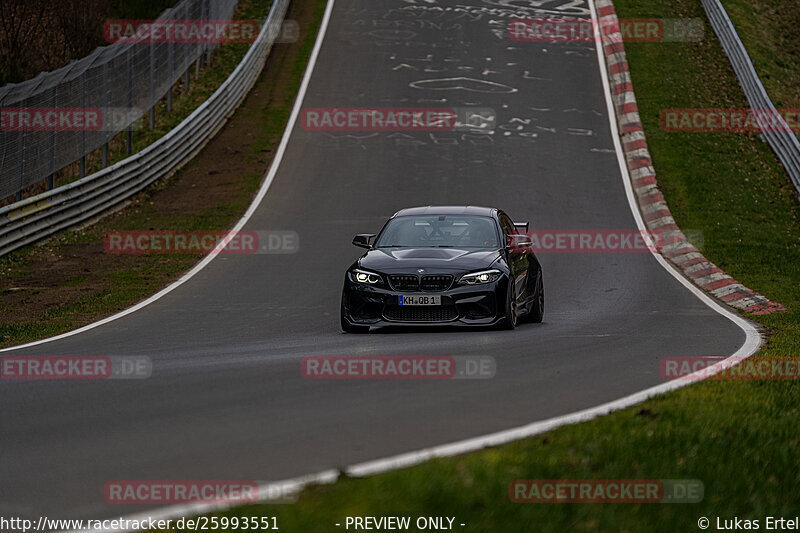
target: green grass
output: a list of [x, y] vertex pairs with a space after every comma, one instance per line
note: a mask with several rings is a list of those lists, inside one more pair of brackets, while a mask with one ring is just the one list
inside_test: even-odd
[[[293, 505], [245, 505], [220, 514], [231, 516], [277, 516], [280, 528], [287, 531], [336, 531], [346, 516], [455, 516], [463, 531], [497, 532], [696, 531], [699, 517], [758, 519], [763, 529], [766, 515], [790, 518], [800, 513], [800, 389], [796, 382], [717, 381], [696, 384], [588, 423], [561, 428], [538, 437], [460, 457], [431, 461], [419, 466], [363, 479], [343, 479], [335, 484], [308, 488]], [[800, 208], [795, 191], [767, 145], [754, 135], [718, 133], [666, 133], [659, 128], [659, 113], [665, 107], [742, 107], [746, 104], [732, 71], [709, 25], [703, 43], [627, 44], [632, 75], [659, 182], [680, 226], [703, 231], [705, 255], [751, 288], [787, 306], [789, 312], [757, 317], [771, 334], [762, 356], [796, 357], [800, 351]], [[698, 479], [705, 484], [705, 499], [699, 504], [518, 504], [508, 501], [508, 484], [519, 478], [548, 479]], [[615, 0], [620, 17], [705, 17], [699, 0]], [[781, 64], [793, 64], [798, 58], [776, 40], [762, 54]]]
[[734, 23], [759, 75], [776, 107], [800, 108], [800, 13], [796, 0], [722, 0], [723, 5]]

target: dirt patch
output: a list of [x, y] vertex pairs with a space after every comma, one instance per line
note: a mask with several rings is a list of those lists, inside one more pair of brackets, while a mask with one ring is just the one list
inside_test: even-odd
[[[167, 285], [199, 261], [201, 255], [112, 255], [104, 252], [103, 237], [107, 232], [117, 230], [224, 230], [233, 226], [249, 204], [270, 164], [289, 116], [303, 69], [297, 68], [298, 63], [304, 65], [315, 37], [325, 0], [293, 1], [286, 18], [298, 21], [300, 29], [299, 39], [295, 43], [275, 45], [263, 72], [236, 114], [198, 156], [172, 177], [157, 183], [133, 199], [128, 206], [86, 228], [65, 232], [40, 244], [24, 248], [0, 259], [0, 295], [0, 345], [7, 346], [76, 328], [128, 307]], [[269, 121], [276, 125], [271, 129], [263, 124], [265, 114], [282, 119]]]

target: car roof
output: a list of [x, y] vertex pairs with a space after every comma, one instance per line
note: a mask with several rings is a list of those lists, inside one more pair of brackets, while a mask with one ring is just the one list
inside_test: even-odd
[[498, 210], [496, 208], [475, 206], [425, 206], [423, 207], [415, 207], [403, 209], [394, 214], [392, 218], [400, 216], [423, 215], [465, 215], [486, 216], [493, 217]]

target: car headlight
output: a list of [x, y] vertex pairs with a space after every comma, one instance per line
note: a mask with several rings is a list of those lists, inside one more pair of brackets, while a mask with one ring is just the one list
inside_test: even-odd
[[356, 282], [371, 285], [377, 285], [382, 284], [382, 279], [380, 275], [376, 273], [368, 271], [357, 269], [353, 269], [350, 273], [352, 279]]
[[500, 277], [501, 273], [499, 270], [492, 269], [483, 271], [465, 274], [460, 278], [459, 283], [462, 284], [474, 285], [488, 283], [495, 281]]

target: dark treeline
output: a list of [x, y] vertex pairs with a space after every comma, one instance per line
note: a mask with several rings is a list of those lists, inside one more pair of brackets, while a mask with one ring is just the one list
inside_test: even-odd
[[103, 26], [107, 19], [151, 19], [156, 17], [165, 9], [175, 4], [178, 0], [1, 0], [0, 5], [0, 86], [30, 79], [40, 72], [58, 69], [71, 60], [79, 59], [89, 54], [94, 48], [108, 44], [103, 37]]

